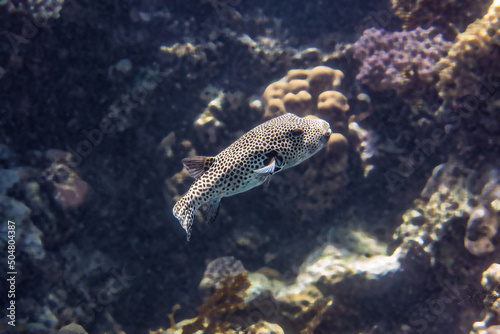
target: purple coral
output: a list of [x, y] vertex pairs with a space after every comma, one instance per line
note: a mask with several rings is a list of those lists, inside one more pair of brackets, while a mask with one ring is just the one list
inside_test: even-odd
[[394, 90], [400, 93], [419, 83], [430, 83], [436, 78], [435, 65], [446, 54], [453, 43], [443, 40], [441, 33], [432, 37], [432, 29], [417, 28], [416, 30], [399, 32], [388, 32], [382, 29], [371, 28], [366, 30], [354, 45], [354, 58], [362, 62], [362, 67], [356, 78], [374, 90]]

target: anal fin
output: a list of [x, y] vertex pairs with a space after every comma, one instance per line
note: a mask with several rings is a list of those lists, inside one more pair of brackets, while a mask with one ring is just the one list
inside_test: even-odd
[[215, 198], [206, 203], [201, 206], [200, 211], [202, 214], [204, 219], [207, 224], [211, 224], [216, 218], [218, 214], [220, 205], [221, 198]]

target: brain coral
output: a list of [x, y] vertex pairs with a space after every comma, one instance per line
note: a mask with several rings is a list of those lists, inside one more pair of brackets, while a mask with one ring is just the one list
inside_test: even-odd
[[491, 2], [491, 0], [463, 0], [459, 1], [451, 0], [444, 0], [440, 1], [430, 0], [392, 0], [392, 8], [397, 16], [403, 20], [405, 29], [413, 29], [419, 26], [425, 26], [430, 24], [437, 25], [447, 25], [452, 24], [460, 29], [462, 29], [475, 18], [482, 15], [483, 12]]
[[452, 44], [444, 40], [440, 34], [433, 36], [431, 28], [426, 30], [419, 28], [413, 31], [393, 32], [388, 32], [382, 29], [371, 28], [364, 31], [362, 35], [354, 45], [354, 58], [362, 62], [362, 68], [356, 78], [375, 91], [394, 90], [400, 94], [410, 89], [433, 82], [438, 76], [433, 66], [445, 55]]
[[344, 75], [341, 71], [325, 66], [317, 66], [310, 70], [300, 69], [293, 69], [287, 72], [287, 76], [279, 81], [271, 83], [265, 90], [262, 96], [262, 101], [264, 108], [264, 119], [269, 119], [285, 113], [290, 112], [302, 117], [309, 115], [315, 115], [328, 121], [335, 132], [342, 132], [346, 129], [347, 119], [345, 115], [349, 108], [346, 97], [341, 93], [337, 91], [340, 87]]
[[[347, 98], [339, 91], [344, 74], [340, 71], [326, 66], [317, 66], [309, 70], [303, 69], [295, 69], [289, 70], [285, 78], [270, 84], [265, 90], [262, 96], [262, 102], [264, 109], [264, 119], [269, 119], [288, 112], [296, 114], [302, 117], [319, 117], [329, 122], [334, 133], [330, 138], [325, 149], [305, 163], [286, 173], [274, 178], [272, 182], [273, 186], [267, 189], [269, 202], [276, 203], [283, 203], [282, 207], [287, 208], [292, 217], [300, 217], [305, 221], [311, 221], [324, 213], [325, 209], [332, 208], [341, 200], [345, 192], [338, 191], [349, 183], [345, 172], [348, 166], [348, 159], [349, 143], [345, 136], [348, 132], [347, 119], [346, 113], [349, 109]], [[290, 194], [284, 199], [282, 194]]]
[[484, 17], [469, 25], [465, 31], [458, 36], [446, 57], [439, 61], [436, 67], [439, 72], [439, 76], [438, 89], [441, 97], [445, 99], [452, 100], [463, 97], [467, 95], [478, 95], [480, 89], [488, 74], [498, 77], [500, 74], [500, 65], [498, 61], [500, 54], [500, 0], [495, 0]]

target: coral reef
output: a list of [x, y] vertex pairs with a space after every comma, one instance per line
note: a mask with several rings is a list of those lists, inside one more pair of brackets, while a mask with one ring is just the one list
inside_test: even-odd
[[55, 191], [54, 198], [63, 209], [70, 209], [78, 207], [84, 203], [90, 190], [89, 185], [79, 177], [77, 173], [64, 163], [58, 163], [54, 162], [51, 166], [44, 171], [44, 176], [54, 187]]
[[[229, 275], [220, 279], [218, 287], [205, 299], [205, 303], [199, 308], [199, 315], [195, 318], [182, 321], [174, 325], [165, 333], [193, 333], [200, 329], [211, 333], [217, 331], [223, 333], [283, 333], [283, 328], [290, 328], [290, 333], [297, 333], [297, 328], [302, 328], [301, 333], [305, 334], [312, 333], [319, 324], [323, 315], [332, 305], [332, 300], [323, 297], [320, 291], [311, 285], [301, 291], [292, 287], [288, 288], [280, 281], [271, 280], [259, 273], [240, 273], [233, 276]], [[284, 325], [270, 324], [271, 319], [277, 319]]]
[[[261, 310], [259, 319], [275, 322], [288, 333], [304, 333], [340, 331], [351, 332], [370, 325], [388, 329], [395, 325], [392, 321], [399, 317], [403, 327], [410, 331], [428, 328], [435, 318], [422, 314], [417, 307], [421, 303], [419, 295], [429, 284], [416, 273], [423, 270], [430, 276], [435, 275], [438, 294], [445, 291], [465, 305], [467, 286], [456, 284], [457, 278], [472, 282], [476, 278], [479, 267], [466, 265], [475, 256], [483, 256], [482, 264], [492, 260], [487, 257], [498, 243], [498, 239], [492, 231], [496, 231], [496, 220], [482, 220], [482, 226], [477, 226], [475, 212], [481, 208], [488, 211], [488, 215], [497, 216], [498, 185], [497, 170], [489, 164], [477, 168], [481, 174], [456, 162], [449, 162], [436, 168], [413, 207], [403, 214], [402, 222], [393, 237], [397, 247], [389, 255], [387, 246], [371, 238], [353, 225], [343, 229], [333, 228], [318, 241], [323, 245], [309, 255], [303, 262], [293, 283], [283, 281], [277, 277], [271, 279], [256, 273], [248, 273], [249, 285], [243, 304], [239, 304], [238, 319], [250, 319], [256, 307]], [[493, 265], [483, 276], [482, 284], [489, 293], [485, 303], [492, 310], [485, 320], [474, 325], [474, 333], [486, 333], [486, 327], [490, 332], [498, 324], [496, 307], [498, 296], [497, 265]], [[348, 310], [360, 303], [367, 303], [364, 311], [371, 315], [369, 319], [362, 317], [359, 307], [354, 313]], [[444, 308], [449, 308], [450, 298], [430, 296], [430, 303], [441, 302]], [[227, 273], [237, 260], [225, 258], [218, 263], [223, 267], [228, 264]], [[382, 296], [389, 296], [395, 294], [398, 298], [391, 298], [391, 306], [383, 302]], [[465, 316], [471, 309], [455, 310]], [[242, 323], [235, 320], [230, 320], [230, 327]], [[451, 318], [443, 317], [438, 321], [451, 322]], [[476, 241], [492, 246], [477, 246]], [[457, 331], [463, 332], [464, 328], [457, 324]], [[467, 297], [468, 304], [475, 301], [472, 297]], [[387, 312], [392, 315], [387, 319], [383, 314]], [[479, 234], [481, 238], [470, 238]], [[428, 270], [436, 270], [432, 275]]]
[[[249, 102], [241, 92], [227, 93], [213, 86], [206, 87], [203, 93], [203, 98], [210, 101], [204, 112], [197, 117], [194, 126], [201, 142], [204, 146], [223, 145], [223, 140], [242, 133], [239, 129], [253, 122], [260, 122], [287, 112], [291, 112], [303, 117], [319, 117], [328, 121], [336, 133], [330, 137], [325, 149], [309, 161], [282, 175], [273, 178], [273, 186], [266, 189], [267, 195], [273, 201], [279, 202], [282, 193], [308, 194], [306, 199], [302, 196], [295, 196], [294, 212], [286, 213], [292, 215], [300, 215], [303, 219], [313, 220], [324, 211], [316, 209], [334, 207], [342, 198], [342, 193], [337, 192], [349, 182], [345, 173], [348, 165], [349, 144], [344, 135], [348, 134], [347, 123], [347, 112], [349, 108], [346, 97], [335, 89], [340, 89], [343, 77], [342, 72], [326, 66], [317, 66], [310, 70], [300, 69], [289, 70], [286, 77], [267, 86], [262, 95], [262, 105], [256, 101]], [[165, 181], [168, 199], [173, 201], [186, 191], [187, 175], [182, 170]], [[317, 164], [323, 166], [318, 174]], [[174, 141], [171, 136], [167, 142]], [[274, 111], [273, 106], [279, 106]], [[171, 150], [172, 143], [167, 150]]]
[[487, 295], [483, 302], [488, 309], [488, 313], [482, 321], [474, 323], [472, 333], [477, 334], [483, 334], [496, 333], [500, 328], [500, 264], [494, 263], [483, 273], [482, 277], [481, 284], [486, 291]]
[[375, 164], [372, 162], [373, 158], [377, 156], [379, 152], [377, 148], [377, 144], [378, 138], [377, 134], [372, 130], [367, 130], [363, 128], [356, 122], [349, 122], [349, 130], [355, 133], [356, 143], [355, 142], [356, 149], [363, 163], [364, 176], [366, 176], [375, 168]]
[[484, 186], [481, 193], [478, 198], [479, 204], [472, 209], [467, 225], [466, 237], [465, 242], [465, 247], [473, 254], [479, 256], [495, 251], [495, 247], [492, 241], [496, 234], [500, 226], [500, 170], [491, 170], [487, 175], [489, 180]]
[[[19, 253], [23, 253], [27, 255], [28, 259], [35, 260], [42, 260], [45, 256], [45, 252], [42, 240], [42, 233], [38, 227], [34, 225], [30, 218], [31, 210], [23, 203], [4, 195], [0, 195], [0, 205], [1, 211], [0, 215], [5, 221], [10, 220], [17, 223], [16, 230], [16, 242], [19, 249]], [[7, 224], [2, 224], [0, 228], [0, 249], [7, 249], [7, 245], [8, 241], [7, 236]]]
[[450, 25], [456, 26], [459, 30], [463, 30], [469, 23], [479, 16], [481, 16], [491, 3], [491, 0], [484, 0], [480, 1], [468, 0], [460, 1], [446, 0], [437, 2], [430, 0], [418, 0], [414, 1], [404, 0], [391, 0], [392, 4], [392, 8], [397, 16], [403, 20], [405, 29], [413, 29], [420, 26], [426, 26], [430, 25], [446, 27]]
[[[415, 208], [406, 211], [403, 216], [403, 223], [398, 228], [395, 234], [396, 239], [406, 242], [413, 240], [422, 246], [425, 251], [432, 255], [433, 261], [438, 261], [444, 264], [451, 271], [461, 259], [447, 257], [445, 253], [437, 252], [436, 244], [441, 242], [447, 231], [463, 228], [466, 222], [467, 227], [463, 242], [468, 251], [477, 256], [483, 256], [494, 251], [495, 247], [492, 240], [496, 233], [498, 227], [496, 206], [498, 199], [498, 179], [478, 179], [475, 171], [453, 162], [449, 162], [436, 167], [421, 194], [422, 199], [415, 200]], [[496, 175], [498, 171], [490, 167], [484, 167], [483, 172], [487, 175]], [[474, 189], [481, 189], [478, 194]], [[462, 254], [465, 260], [468, 255]]]
[[82, 326], [79, 325], [74, 323], [72, 323], [70, 324], [65, 326], [58, 330], [57, 334], [87, 334], [87, 333]]
[[436, 81], [438, 73], [434, 68], [436, 63], [448, 53], [451, 43], [444, 40], [441, 34], [434, 34], [432, 29], [423, 29], [419, 27], [412, 31], [394, 32], [389, 32], [383, 29], [370, 28], [364, 31], [362, 35], [354, 45], [354, 58], [362, 62], [362, 68], [355, 78], [375, 91], [394, 90], [400, 95], [409, 90], [420, 89]]
[[206, 269], [204, 273], [202, 281], [200, 283], [200, 288], [205, 290], [210, 289], [216, 289], [220, 287], [220, 281], [224, 279], [228, 276], [235, 276], [239, 274], [246, 273], [246, 270], [241, 262], [232, 256], [228, 256], [215, 259], [208, 264]]
[[344, 76], [342, 72], [326, 66], [317, 66], [310, 70], [300, 69], [289, 70], [285, 78], [270, 84], [265, 90], [262, 96], [262, 102], [264, 109], [264, 119], [270, 119], [285, 113], [290, 112], [303, 117], [307, 115], [315, 115], [330, 122], [332, 129], [336, 132], [344, 132], [347, 119], [345, 115], [349, 108], [346, 97], [341, 93], [337, 91], [341, 86], [342, 80]]
[[222, 90], [218, 90], [217, 96], [209, 102], [205, 111], [198, 116], [194, 123], [194, 127], [201, 143], [208, 147], [212, 145], [222, 145], [221, 140], [228, 136], [223, 133], [238, 130], [245, 128], [246, 124], [252, 124], [261, 118], [261, 110], [260, 106], [250, 102], [247, 96], [242, 91], [226, 92]]
[[41, 1], [37, 0], [8, 0], [0, 2], [0, 6], [6, 6], [9, 12], [18, 12], [31, 14], [38, 22], [45, 22], [51, 18], [59, 18], [60, 12], [63, 7], [65, 0], [45, 0]]
[[[335, 133], [330, 138], [325, 149], [305, 163], [300, 165], [284, 174], [273, 178], [273, 186], [266, 189], [267, 195], [275, 203], [279, 202], [282, 193], [296, 194], [290, 197], [298, 200], [293, 204], [294, 212], [287, 212], [293, 216], [297, 215], [306, 220], [314, 220], [320, 212], [316, 209], [334, 207], [343, 197], [338, 190], [345, 186], [348, 182], [345, 172], [348, 164], [347, 160], [349, 148], [349, 144], [345, 136], [348, 132], [347, 125], [347, 112], [349, 108], [346, 97], [337, 90], [341, 88], [343, 72], [321, 65], [308, 70], [304, 69], [293, 69], [288, 71], [286, 77], [267, 86], [262, 95], [262, 103], [264, 110], [263, 120], [278, 116], [286, 112], [290, 112], [303, 117], [319, 117], [328, 121]], [[297, 194], [307, 193], [306, 198]], [[316, 169], [318, 165], [324, 166], [320, 169]]]
[[265, 321], [259, 321], [259, 322], [253, 325], [252, 325], [246, 329], [245, 334], [284, 334], [284, 333], [283, 329], [279, 326]]
[[220, 281], [220, 286], [210, 295], [202, 306], [198, 310], [199, 314], [197, 318], [184, 321], [176, 325], [176, 329], [180, 330], [173, 333], [193, 334], [199, 331], [210, 333], [216, 333], [220, 332], [224, 333], [229, 332], [231, 325], [227, 318], [240, 309], [244, 307], [244, 299], [246, 295], [246, 291], [250, 284], [247, 274], [240, 273], [234, 276], [228, 276]]
[[440, 96], [444, 99], [452, 102], [468, 95], [475, 96], [484, 96], [485, 89], [488, 97], [498, 84], [498, 78], [500, 75], [500, 68], [496, 60], [500, 54], [499, 30], [500, 32], [500, 1], [494, 0], [485, 16], [468, 25], [466, 30], [458, 35], [453, 45], [450, 49], [447, 56], [439, 61], [436, 66], [436, 69], [439, 73], [439, 81], [437, 85]]
[[[169, 327], [154, 333], [390, 333], [484, 333], [498, 330], [499, 196], [498, 160], [500, 109], [495, 93], [498, 82], [498, 1], [494, 2], [486, 16], [471, 24], [472, 19], [484, 16], [486, 1], [441, 2], [393, 0], [393, 7], [403, 20], [377, 21], [388, 2], [344, 1], [319, 4], [290, 0], [286, 5], [262, 1], [215, 0], [201, 1], [23, 1], [0, 1], [0, 32], [7, 39], [0, 46], [0, 78], [2, 86], [0, 141], [0, 218], [17, 222], [17, 328], [30, 333], [144, 333], [152, 328]], [[253, 126], [284, 111], [327, 119], [336, 131], [320, 154], [291, 170], [273, 177], [267, 187], [226, 199], [216, 223], [210, 228], [198, 223], [199, 237], [188, 245], [170, 210], [192, 181], [180, 162], [186, 156], [215, 154]], [[460, 129], [442, 115], [458, 104], [465, 95], [479, 93], [475, 117], [461, 118]], [[385, 173], [416, 157], [422, 157], [392, 190]], [[349, 44], [360, 28], [375, 26], [388, 30], [368, 29], [355, 46]], [[356, 79], [360, 64], [353, 56], [373, 67]], [[7, 246], [5, 225], [0, 225], [0, 250]], [[444, 59], [450, 41], [469, 24]], [[486, 87], [474, 81], [486, 77]], [[410, 31], [390, 33], [401, 28], [401, 24]]]
[[[367, 319], [349, 310], [354, 305], [368, 301], [380, 300], [384, 296], [397, 290], [415, 298], [409, 290], [401, 287], [416, 286], [420, 284], [414, 274], [412, 267], [421, 261], [411, 246], [400, 248], [391, 255], [385, 255], [386, 251], [385, 246], [370, 238], [363, 232], [355, 228], [346, 228], [341, 231], [333, 228], [322, 240], [325, 244], [308, 256], [304, 261], [293, 282], [285, 282], [278, 278], [269, 278], [257, 272], [247, 274], [249, 283], [244, 299], [237, 299], [233, 307], [239, 307], [232, 317], [224, 317], [228, 322], [225, 328], [247, 328], [244, 333], [255, 327], [254, 322], [269, 321], [274, 322], [290, 334], [323, 332], [335, 330], [352, 332], [367, 325]], [[199, 317], [176, 323], [175, 330], [166, 333], [181, 333], [181, 330], [190, 330], [193, 323], [200, 323]], [[399, 307], [403, 307], [408, 301], [392, 299], [393, 305], [387, 312], [392, 312]], [[205, 323], [211, 323], [221, 315], [217, 315], [212, 319], [205, 319]], [[224, 284], [232, 277], [227, 276], [220, 281]], [[214, 297], [206, 298], [205, 306]], [[224, 304], [219, 310], [230, 309]], [[371, 306], [366, 307], [372, 311]]]

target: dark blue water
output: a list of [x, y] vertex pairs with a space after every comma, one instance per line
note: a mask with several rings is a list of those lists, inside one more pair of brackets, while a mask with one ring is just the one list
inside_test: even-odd
[[[499, 327], [500, 227], [500, 126], [499, 1], [318, 1], [189, 0], [185, 1], [6, 1], [0, 1], [0, 219], [2, 333], [444, 333], [497, 333]], [[171, 209], [191, 189], [196, 198], [184, 197], [195, 211], [190, 242]], [[237, 187], [268, 165], [264, 184], [227, 197], [221, 188]], [[191, 178], [181, 159], [198, 156], [209, 157], [198, 179]], [[269, 120], [266, 133], [247, 137], [229, 154], [219, 154], [251, 129]], [[288, 112], [303, 118], [299, 123], [272, 121]], [[328, 135], [313, 126], [319, 117], [329, 123]]]

